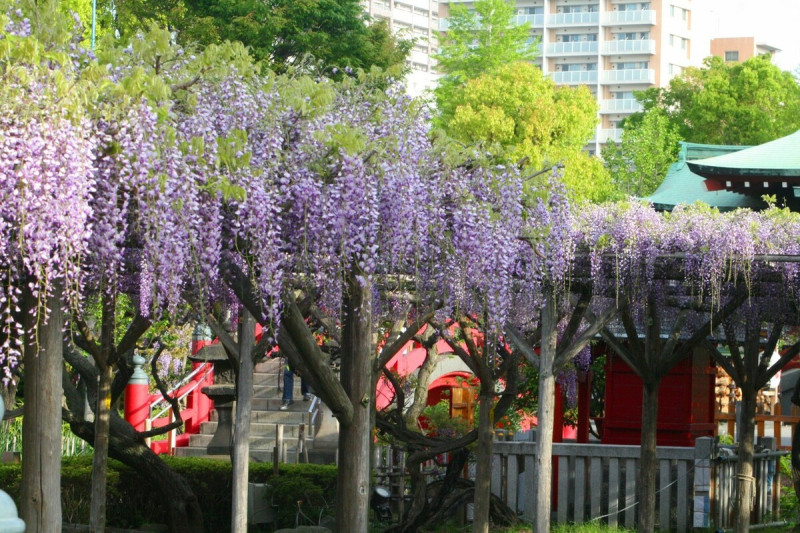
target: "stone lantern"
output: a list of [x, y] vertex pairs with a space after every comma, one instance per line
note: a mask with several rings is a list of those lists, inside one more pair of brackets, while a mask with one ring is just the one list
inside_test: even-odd
[[214, 384], [202, 388], [201, 392], [209, 397], [213, 402], [218, 415], [218, 423], [217, 428], [207, 448], [208, 455], [223, 455], [230, 454], [232, 449], [232, 438], [233, 424], [232, 415], [233, 403], [236, 398], [235, 373], [231, 363], [221, 344], [217, 343], [204, 346], [195, 354], [189, 357], [194, 362], [209, 362], [213, 364], [214, 370]]
[[[0, 531], [7, 533], [24, 533], [25, 529], [25, 523], [18, 516], [16, 507], [10, 496], [0, 489]], [[2, 397], [0, 397], [0, 420], [2, 420], [4, 415], [4, 405]]]

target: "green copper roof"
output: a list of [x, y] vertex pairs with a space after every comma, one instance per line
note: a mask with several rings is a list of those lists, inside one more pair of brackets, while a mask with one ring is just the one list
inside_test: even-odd
[[742, 207], [757, 209], [764, 207], [763, 202], [756, 198], [724, 190], [714, 191], [707, 191], [704, 178], [692, 172], [687, 165], [687, 159], [706, 160], [710, 158], [716, 159], [730, 155], [734, 155], [747, 148], [743, 146], [709, 145], [682, 142], [678, 161], [672, 164], [663, 182], [655, 192], [643, 200], [650, 201], [658, 210], [672, 210], [675, 205], [682, 204], [687, 205], [700, 201], [724, 211], [731, 210]]
[[768, 177], [800, 177], [800, 130], [792, 134], [763, 144], [727, 154], [696, 161], [689, 160], [688, 165], [693, 172], [708, 177], [719, 176]]

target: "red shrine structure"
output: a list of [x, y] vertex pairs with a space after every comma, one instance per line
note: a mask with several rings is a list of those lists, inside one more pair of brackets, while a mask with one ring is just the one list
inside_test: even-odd
[[[790, 135], [754, 147], [682, 143], [678, 161], [672, 165], [662, 185], [648, 199], [657, 209], [670, 210], [677, 204], [690, 204], [700, 201], [724, 211], [738, 208], [761, 209], [767, 207], [763, 195], [774, 195], [778, 205], [787, 205], [793, 210], [800, 210], [800, 130]], [[693, 446], [696, 437], [714, 435], [714, 406], [715, 368], [709, 355], [697, 349], [692, 358], [684, 360], [667, 375], [659, 388], [658, 445]], [[612, 444], [640, 444], [642, 389], [641, 380], [618, 356], [608, 353], [606, 368], [605, 416], [602, 422], [602, 442]]]

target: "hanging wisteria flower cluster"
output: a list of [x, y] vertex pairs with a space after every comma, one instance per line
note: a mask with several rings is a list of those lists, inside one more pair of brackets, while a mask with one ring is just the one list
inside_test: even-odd
[[[262, 75], [235, 45], [191, 55], [169, 45], [169, 39], [144, 38], [77, 71], [68, 59], [62, 68], [42, 70], [29, 59], [10, 59], [2, 67], [0, 114], [0, 209], [3, 342], [0, 364], [7, 377], [19, 356], [20, 320], [18, 306], [22, 290], [45, 295], [57, 280], [65, 287], [67, 304], [78, 307], [84, 294], [121, 290], [134, 296], [142, 313], [149, 316], [175, 307], [188, 296], [205, 302], [235, 302], [220, 264], [233, 262], [246, 272], [263, 301], [261, 323], [277, 325], [284, 294], [303, 285], [316, 291], [323, 308], [337, 314], [348, 276], [372, 285], [387, 305], [373, 305], [377, 313], [405, 308], [390, 302], [406, 293], [421, 302], [441, 301], [443, 315], [465, 314], [482, 319], [500, 335], [508, 322], [525, 330], [535, 326], [541, 304], [556, 291], [569, 292], [573, 278], [584, 276], [599, 291], [652, 286], [664, 256], [680, 266], [689, 295], [719, 294], [731, 279], [750, 280], [758, 254], [798, 254], [800, 221], [784, 211], [721, 213], [702, 207], [679, 208], [667, 216], [636, 203], [583, 207], [573, 213], [555, 175], [545, 190], [522, 193], [525, 178], [516, 166], [499, 166], [480, 154], [460, 163], [451, 163], [429, 136], [427, 116], [397, 83], [356, 73], [342, 81]], [[94, 80], [93, 97], [74, 102], [49, 89], [77, 84], [84, 72]], [[23, 19], [0, 31], [3, 39], [32, 39]], [[796, 265], [783, 262], [774, 269], [787, 279], [797, 279]]]
[[[89, 244], [91, 211], [88, 203], [93, 190], [90, 180], [93, 170], [91, 158], [95, 145], [88, 122], [79, 103], [57, 87], [72, 76], [70, 62], [60, 64], [49, 57], [46, 65], [35, 62], [25, 62], [26, 58], [20, 56], [0, 61], [0, 196], [0, 312], [2, 344], [0, 348], [0, 378], [6, 383], [20, 358], [23, 335], [24, 313], [37, 314], [42, 323], [48, 318], [47, 298], [55, 294], [63, 294], [67, 302], [74, 305], [79, 301], [81, 262]], [[8, 44], [25, 47], [33, 57], [43, 53], [41, 46], [30, 36], [30, 24], [16, 12], [0, 36]], [[31, 309], [24, 309], [21, 301], [26, 291], [31, 299]]]
[[721, 212], [704, 205], [679, 206], [671, 213], [662, 214], [641, 203], [621, 203], [612, 205], [590, 206], [577, 212], [574, 238], [579, 251], [589, 254], [591, 261], [591, 277], [598, 283], [612, 283], [629, 287], [646, 286], [656, 279], [656, 263], [660, 264], [662, 276], [678, 269], [685, 278], [680, 280], [682, 285], [693, 288], [695, 296], [718, 294], [725, 284], [739, 281], [748, 284], [762, 272], [771, 271], [787, 282], [787, 287], [794, 289], [797, 273], [797, 263], [781, 259], [798, 255], [800, 220], [797, 214], [784, 209], [773, 208], [760, 212], [745, 210]]

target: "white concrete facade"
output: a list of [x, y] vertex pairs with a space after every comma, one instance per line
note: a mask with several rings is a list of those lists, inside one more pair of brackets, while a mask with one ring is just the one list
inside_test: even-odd
[[[516, 0], [517, 23], [530, 23], [531, 39], [539, 41], [539, 66], [559, 84], [587, 86], [597, 98], [601, 120], [589, 152], [597, 152], [601, 143], [620, 140], [622, 130], [617, 127], [623, 118], [641, 109], [632, 92], [665, 85], [688, 66], [699, 66], [709, 48], [694, 46], [692, 23], [692, 0]], [[439, 28], [446, 32], [449, 4], [458, 3], [471, 7], [472, 1], [442, 0], [439, 4]]]
[[406, 39], [414, 39], [415, 43], [410, 55], [409, 60], [411, 71], [407, 78], [407, 84], [409, 93], [414, 96], [420, 96], [427, 90], [434, 88], [437, 76], [435, 69], [435, 61], [430, 56], [436, 52], [438, 45], [437, 35], [439, 26], [439, 2], [435, 0], [362, 0], [366, 11], [374, 19], [383, 19], [387, 20], [391, 29], [400, 37]]

